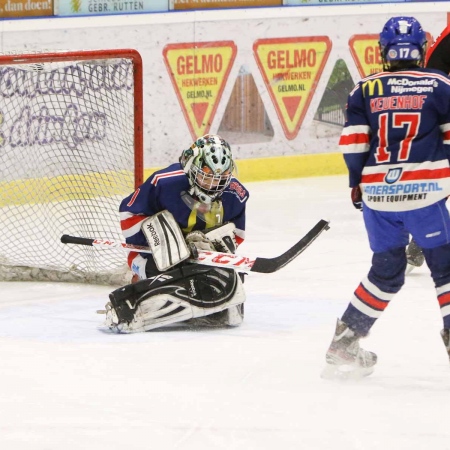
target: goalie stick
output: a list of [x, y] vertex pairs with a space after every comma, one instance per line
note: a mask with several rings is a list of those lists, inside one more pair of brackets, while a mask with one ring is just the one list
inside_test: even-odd
[[[285, 252], [277, 257], [269, 258], [258, 257], [254, 258], [227, 253], [208, 251], [199, 251], [195, 247], [191, 247], [192, 257], [187, 260], [187, 262], [217, 267], [232, 268], [239, 272], [273, 273], [284, 267], [308, 248], [311, 243], [324, 231], [329, 229], [329, 221], [324, 220], [320, 220], [310, 231], [295, 244]], [[118, 241], [103, 239], [97, 239], [77, 237], [64, 234], [61, 238], [61, 242], [65, 244], [75, 244], [88, 246], [92, 246], [98, 248], [115, 248], [120, 247], [129, 250], [146, 253], [152, 253], [150, 247], [140, 246], [124, 243]]]

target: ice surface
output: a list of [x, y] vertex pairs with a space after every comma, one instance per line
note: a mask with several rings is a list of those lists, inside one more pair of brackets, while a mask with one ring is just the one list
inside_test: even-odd
[[239, 329], [156, 331], [133, 335], [111, 335], [100, 331], [101, 318], [95, 311], [104, 307], [111, 287], [56, 283], [0, 283], [0, 450], [113, 450], [118, 449], [249, 450], [316, 450], [382, 450], [450, 449], [450, 366], [439, 334], [442, 324], [434, 290], [427, 267], [417, 268], [362, 345], [378, 354], [379, 362], [373, 376], [358, 382], [333, 382], [320, 379], [324, 356], [333, 334], [336, 318], [341, 315], [358, 283], [368, 272], [370, 255], [361, 215], [351, 204], [345, 175], [249, 184], [247, 238], [239, 253], [271, 257], [278, 255], [294, 243], [320, 219], [331, 220], [331, 229], [323, 234], [300, 257], [277, 273], [248, 275], [245, 285], [247, 294], [245, 322]]

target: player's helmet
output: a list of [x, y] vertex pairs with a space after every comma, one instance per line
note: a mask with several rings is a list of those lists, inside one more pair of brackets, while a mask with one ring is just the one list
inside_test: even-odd
[[426, 34], [423, 30], [421, 24], [413, 17], [402, 17], [393, 17], [388, 20], [380, 34], [379, 39], [380, 48], [384, 69], [401, 68], [407, 68], [413, 66], [423, 66], [427, 43]]
[[191, 187], [191, 193], [197, 197], [202, 203], [209, 203], [217, 199], [229, 184], [235, 167], [230, 147], [228, 143], [218, 135], [208, 134], [196, 140], [189, 149], [183, 151], [180, 161], [184, 171], [188, 176]]

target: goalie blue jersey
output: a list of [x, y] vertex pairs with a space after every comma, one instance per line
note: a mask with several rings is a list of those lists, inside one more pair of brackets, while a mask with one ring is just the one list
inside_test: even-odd
[[348, 98], [346, 123], [341, 136], [339, 144], [349, 171], [350, 187], [361, 186], [364, 203], [373, 209], [384, 211], [405, 211], [428, 206], [450, 195], [450, 170], [449, 166], [450, 146], [450, 79], [443, 73], [435, 69], [417, 69], [394, 72], [382, 72], [362, 79], [354, 88]]
[[[178, 162], [164, 169], [155, 172], [132, 194], [125, 198], [121, 203], [119, 210], [122, 232], [128, 244], [148, 246], [146, 239], [141, 230], [141, 224], [146, 218], [164, 210], [171, 212], [179, 226], [185, 234], [195, 230], [204, 230], [226, 222], [233, 222], [236, 227], [236, 241], [238, 245], [243, 242], [245, 235], [245, 220], [246, 202], [249, 196], [248, 192], [245, 188], [236, 178], [232, 178], [230, 184], [223, 192], [219, 201], [215, 201], [208, 205], [201, 203], [189, 194], [190, 185], [187, 176]], [[128, 259], [128, 265], [136, 272], [132, 265], [140, 265], [140, 258], [148, 258], [152, 255], [142, 253], [130, 252]]]

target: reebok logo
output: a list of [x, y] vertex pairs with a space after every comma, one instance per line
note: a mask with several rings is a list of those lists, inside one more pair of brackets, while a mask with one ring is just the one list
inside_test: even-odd
[[153, 240], [153, 243], [155, 247], [160, 245], [161, 243], [157, 233], [152, 224], [151, 223], [147, 225], [147, 228]]

